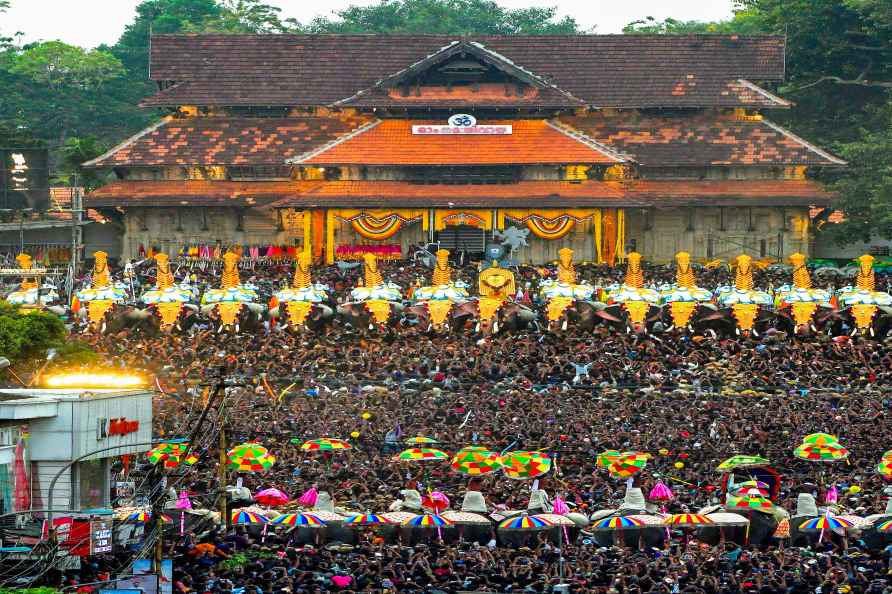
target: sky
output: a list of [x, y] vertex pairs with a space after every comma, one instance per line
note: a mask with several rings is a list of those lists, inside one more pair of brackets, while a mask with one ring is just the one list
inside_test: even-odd
[[[19, 31], [24, 32], [23, 41], [60, 40], [70, 44], [91, 48], [104, 43], [113, 44], [133, 17], [140, 0], [12, 0], [10, 10], [0, 16], [0, 36], [10, 36]], [[699, 20], [710, 21], [730, 18], [733, 0], [599, 0], [498, 0], [501, 5], [512, 8], [553, 5], [558, 7], [560, 15], [571, 15], [586, 29], [594, 28], [595, 33], [619, 33], [627, 23], [650, 16], [660, 20], [670, 17], [680, 20]], [[267, 0], [266, 3], [280, 7], [282, 18], [293, 17], [304, 23], [317, 16], [331, 16], [332, 12], [353, 5], [366, 5], [378, 3], [374, 0]]]

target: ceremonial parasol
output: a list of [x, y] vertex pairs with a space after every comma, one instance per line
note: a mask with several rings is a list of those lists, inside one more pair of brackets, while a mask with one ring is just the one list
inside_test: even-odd
[[126, 517], [125, 522], [137, 523], [141, 523], [143, 524], [147, 522], [151, 519], [151, 513], [144, 511], [138, 511], [131, 514]]
[[523, 515], [512, 517], [504, 520], [498, 524], [498, 528], [504, 530], [515, 530], [519, 531], [532, 530], [543, 530], [552, 527], [552, 524], [535, 516]]
[[638, 529], [646, 526], [645, 522], [633, 516], [626, 516], [624, 517], [614, 517], [602, 519], [595, 524], [593, 528], [596, 530], [615, 530]]
[[758, 511], [771, 511], [774, 507], [773, 503], [768, 499], [763, 496], [733, 496], [728, 498], [727, 502], [725, 507], [737, 509], [750, 509]]
[[336, 513], [323, 510], [312, 510], [310, 513], [326, 523], [338, 522], [342, 522], [346, 519], [344, 517]]
[[407, 526], [421, 528], [439, 528], [451, 525], [451, 521], [439, 515], [433, 514], [418, 514], [412, 518], [402, 522], [402, 525]]
[[804, 437], [802, 443], [813, 444], [823, 446], [835, 446], [839, 445], [838, 438], [833, 435], [825, 433], [813, 433]]
[[839, 529], [845, 529], [853, 527], [853, 523], [847, 519], [827, 513], [822, 516], [808, 520], [800, 524], [799, 529], [802, 530], [819, 531]]
[[736, 513], [726, 512], [715, 512], [707, 514], [706, 517], [718, 526], [745, 526], [749, 524], [750, 520], [744, 516]]
[[716, 469], [720, 472], [730, 472], [736, 469], [749, 468], [769, 465], [770, 461], [766, 458], [758, 456], [744, 455], [735, 455], [723, 461]]
[[476, 513], [460, 511], [447, 511], [440, 515], [444, 518], [448, 520], [453, 524], [458, 525], [491, 525], [491, 520], [485, 516]]
[[254, 500], [259, 503], [269, 506], [282, 505], [289, 502], [290, 500], [289, 496], [281, 490], [274, 488], [269, 488], [260, 491], [254, 496]]
[[781, 539], [790, 538], [791, 534], [791, 530], [790, 522], [788, 518], [783, 518], [778, 524], [772, 537]]
[[607, 450], [597, 455], [596, 462], [598, 467], [606, 468], [612, 463], [620, 458], [624, 454], [617, 450]]
[[415, 518], [418, 514], [413, 512], [403, 511], [394, 511], [390, 512], [385, 512], [380, 515], [390, 522], [396, 524], [401, 524], [408, 520]]
[[502, 468], [502, 464], [501, 459], [498, 453], [490, 451], [483, 447], [475, 446], [469, 446], [458, 451], [452, 459], [451, 464], [451, 468], [456, 472], [472, 476], [476, 476], [490, 473]]
[[318, 438], [305, 441], [301, 445], [301, 450], [306, 451], [323, 451], [346, 450], [352, 449], [352, 445], [343, 440], [335, 438]]
[[572, 527], [576, 525], [571, 519], [562, 515], [553, 513], [542, 513], [534, 515], [534, 517], [547, 522], [555, 526], [565, 526]]
[[648, 498], [652, 501], [665, 502], [671, 500], [674, 496], [674, 495], [670, 488], [661, 481], [658, 481], [649, 493]]
[[626, 453], [609, 465], [608, 470], [609, 474], [615, 478], [628, 478], [636, 474], [644, 469], [647, 463], [648, 458], [647, 454], [639, 453]]
[[191, 454], [184, 457], [189, 445], [188, 442], [179, 442], [175, 443], [163, 443], [150, 450], [147, 454], [148, 459], [153, 465], [163, 461], [163, 466], [167, 468], [174, 468], [183, 463], [191, 465], [198, 461], [198, 457]]
[[501, 458], [501, 463], [506, 477], [517, 480], [522, 480], [535, 478], [548, 473], [551, 467], [551, 459], [544, 453], [533, 451], [524, 451], [523, 450], [506, 452]]
[[312, 513], [289, 513], [278, 516], [269, 523], [275, 525], [285, 525], [295, 527], [303, 526], [313, 528], [320, 528], [326, 526], [326, 522], [317, 515]]
[[748, 480], [735, 486], [733, 494], [739, 497], [743, 497], [747, 496], [754, 497], [768, 497], [770, 488], [768, 484], [761, 481], [753, 480]]
[[399, 453], [396, 458], [399, 461], [422, 462], [432, 461], [437, 462], [449, 459], [449, 454], [440, 450], [432, 448], [410, 448]]
[[408, 444], [416, 445], [435, 444], [439, 443], [438, 440], [431, 438], [423, 436], [416, 436], [408, 438], [403, 441]]
[[227, 453], [229, 462], [228, 467], [233, 470], [244, 471], [258, 471], [265, 470], [273, 466], [276, 459], [266, 448], [259, 444], [255, 443], [246, 443], [236, 446]]
[[358, 514], [350, 516], [344, 521], [344, 525], [351, 526], [374, 526], [391, 524], [392, 522], [380, 515], [368, 513], [366, 514]]
[[232, 524], [248, 525], [249, 524], [265, 524], [269, 522], [268, 518], [260, 514], [253, 512], [241, 510], [234, 510], [230, 516]]
[[707, 525], [712, 525], [713, 521], [706, 516], [698, 514], [688, 514], [683, 513], [679, 514], [672, 514], [664, 519], [664, 525], [676, 527], [697, 527]]
[[888, 459], [884, 459], [876, 466], [876, 472], [882, 476], [887, 479], [892, 479], [892, 460]]
[[834, 462], [846, 459], [849, 454], [848, 450], [841, 446], [822, 446], [814, 444], [803, 444], [794, 449], [794, 455], [798, 458], [809, 461], [822, 462]]
[[876, 525], [876, 530], [879, 532], [888, 532], [892, 533], [892, 520], [888, 520]]

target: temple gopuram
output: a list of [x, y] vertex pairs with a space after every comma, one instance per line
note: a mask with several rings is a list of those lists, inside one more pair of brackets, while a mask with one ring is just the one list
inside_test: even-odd
[[308, 249], [317, 262], [361, 259], [366, 252], [393, 259], [410, 257], [416, 245], [438, 242], [443, 248], [477, 254], [495, 237], [524, 238], [514, 256], [521, 262], [555, 261], [561, 248], [571, 248], [579, 261], [615, 263], [631, 250], [651, 261], [668, 261], [680, 250], [699, 260], [728, 259], [741, 253], [777, 259], [809, 251], [809, 208], [829, 206], [832, 196], [811, 178], [815, 169], [846, 166], [843, 161], [771, 121], [771, 111], [791, 109], [793, 104], [763, 88], [784, 80], [785, 38], [774, 36], [520, 36], [233, 35], [155, 35], [151, 41], [150, 77], [159, 87], [141, 106], [164, 111], [162, 119], [86, 165], [113, 170], [116, 180], [88, 195], [87, 203], [122, 226], [122, 254], [126, 259], [163, 251], [172, 257], [213, 258], [238, 245], [244, 257], [289, 257]]

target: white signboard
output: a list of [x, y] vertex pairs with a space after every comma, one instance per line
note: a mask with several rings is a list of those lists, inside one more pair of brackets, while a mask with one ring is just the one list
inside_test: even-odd
[[512, 135], [512, 126], [503, 124], [493, 125], [478, 125], [476, 118], [468, 114], [455, 114], [449, 118], [447, 125], [412, 125], [412, 131], [413, 135]]

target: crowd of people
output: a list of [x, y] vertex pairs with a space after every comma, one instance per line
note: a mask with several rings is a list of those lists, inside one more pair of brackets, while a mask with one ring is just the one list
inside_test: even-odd
[[[647, 452], [653, 456], [634, 482], [646, 494], [658, 480], [670, 485], [675, 497], [664, 504], [669, 512], [690, 512], [724, 501], [718, 463], [736, 453], [765, 456], [782, 477], [775, 504], [793, 512], [799, 493], [813, 493], [820, 503], [831, 488], [840, 493], [839, 507], [860, 516], [884, 512], [890, 495], [888, 484], [873, 470], [884, 451], [892, 449], [892, 352], [884, 342], [855, 337], [765, 335], [724, 339], [678, 333], [644, 336], [596, 328], [594, 332], [530, 330], [482, 338], [472, 332], [443, 334], [412, 326], [376, 333], [335, 323], [317, 334], [271, 327], [253, 333], [229, 334], [199, 323], [186, 334], [82, 334], [109, 365], [156, 377], [155, 431], [158, 436], [186, 436], [196, 426], [209, 392], [224, 377], [228, 381], [194, 445], [200, 462], [182, 471], [178, 484], [199, 505], [212, 507], [222, 488], [217, 472], [219, 430], [224, 427], [229, 444], [258, 441], [278, 457], [271, 470], [228, 476], [253, 492], [274, 486], [296, 497], [312, 488], [329, 493], [336, 506], [357, 512], [389, 510], [405, 489], [444, 492], [456, 510], [467, 490], [481, 491], [490, 510], [527, 508], [532, 482], [510, 480], [500, 473], [472, 478], [451, 471], [448, 463], [415, 465], [393, 461], [408, 436], [426, 436], [450, 453], [473, 444], [493, 450], [542, 450], [553, 458], [553, 469], [535, 484], [549, 498], [560, 497], [575, 511], [585, 514], [620, 507], [628, 485], [596, 466], [597, 453], [610, 449]], [[265, 594], [272, 592], [551, 592], [562, 581], [573, 592], [645, 593], [650, 592], [892, 592], [890, 550], [831, 535], [803, 546], [785, 548], [779, 539], [758, 545], [678, 539], [659, 547], [610, 547], [577, 529], [556, 541], [554, 531], [537, 533], [511, 547], [495, 531], [479, 540], [430, 537], [397, 542], [370, 531], [360, 531], [352, 542], [300, 542], [294, 533], [223, 528], [176, 538], [174, 585], [179, 594], [218, 592]], [[833, 433], [850, 452], [849, 460], [828, 465], [799, 460], [791, 453], [804, 435], [816, 432]], [[429, 279], [430, 270], [406, 261], [382, 265], [385, 278], [406, 288]], [[355, 286], [362, 269], [314, 269], [314, 281], [328, 283], [339, 297]], [[269, 290], [290, 278], [290, 268], [285, 264], [242, 271], [242, 279]], [[297, 444], [319, 436], [346, 439], [354, 448], [324, 456], [302, 451]], [[579, 277], [599, 285], [621, 280], [622, 268], [578, 265]], [[521, 268], [518, 273], [519, 299], [534, 301], [541, 269]], [[730, 282], [728, 268], [698, 271], [698, 284], [709, 287]], [[216, 286], [215, 270], [195, 267], [178, 271], [204, 286]], [[789, 270], [759, 271], [757, 286], [788, 284]], [[648, 283], [673, 282], [673, 268], [650, 267], [644, 272]], [[453, 275], [474, 285], [476, 268], [466, 266]], [[890, 276], [879, 274], [877, 290], [889, 290]], [[141, 284], [152, 284], [148, 269]]]

